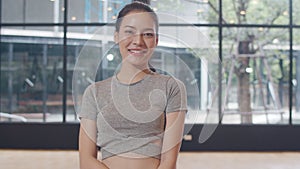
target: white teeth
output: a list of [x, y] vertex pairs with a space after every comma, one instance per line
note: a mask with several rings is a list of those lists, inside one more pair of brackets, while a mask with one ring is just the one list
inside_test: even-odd
[[139, 54], [144, 52], [141, 50], [130, 50], [130, 52]]

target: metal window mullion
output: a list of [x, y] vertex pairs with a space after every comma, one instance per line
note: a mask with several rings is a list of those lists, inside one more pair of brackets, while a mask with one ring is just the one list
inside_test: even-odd
[[[0, 0], [0, 58], [2, 55], [2, 0]], [[2, 77], [2, 72], [1, 70], [2, 66], [1, 59], [0, 60], [0, 80]], [[2, 94], [1, 96], [2, 90], [2, 86], [1, 84], [3, 83], [0, 83], [0, 100], [2, 100]], [[0, 103], [0, 111], [2, 111], [2, 107]], [[0, 116], [0, 120], [2, 120], [1, 118]]]
[[66, 105], [67, 97], [67, 28], [68, 20], [67, 22], [68, 14], [68, 0], [64, 0], [64, 9], [65, 7], [64, 13], [63, 30], [64, 31], [63, 34], [63, 79], [64, 77], [63, 86], [63, 121], [61, 122], [65, 123], [66, 121], [66, 113], [67, 109]]
[[293, 75], [293, 15], [292, 0], [289, 0], [289, 20], [290, 18], [289, 27], [290, 46], [289, 57], [290, 62], [289, 69], [290, 69], [289, 72], [289, 125], [292, 125], [292, 113], [293, 99], [292, 92], [293, 87], [292, 83]]
[[219, 60], [220, 58], [218, 69], [218, 87], [219, 85], [218, 91], [219, 93], [218, 98], [218, 106], [219, 120], [219, 124], [223, 123], [222, 122], [222, 112], [223, 114], [222, 107], [222, 29], [223, 25], [222, 20], [223, 15], [222, 14], [222, 0], [219, 0], [219, 19], [218, 23], [219, 33]]

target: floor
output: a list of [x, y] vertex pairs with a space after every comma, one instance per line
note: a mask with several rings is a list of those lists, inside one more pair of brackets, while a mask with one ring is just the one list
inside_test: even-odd
[[[178, 165], [178, 169], [300, 169], [300, 152], [262, 152], [258, 153], [248, 152], [205, 152], [191, 153], [182, 152], [179, 154]], [[57, 150], [53, 151], [31, 150], [0, 150], [0, 168], [3, 169], [69, 169], [78, 169], [78, 153], [75, 151], [65, 151]]]

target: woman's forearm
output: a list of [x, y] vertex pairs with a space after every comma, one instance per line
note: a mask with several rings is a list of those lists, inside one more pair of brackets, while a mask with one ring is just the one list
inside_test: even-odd
[[80, 164], [80, 169], [109, 169], [105, 164], [95, 158], [91, 157], [89, 158], [83, 159]]
[[160, 164], [157, 169], [176, 169], [176, 165], [174, 166], [166, 164]]
[[[96, 123], [87, 119], [82, 119], [81, 122], [79, 137], [79, 153], [80, 165], [80, 169], [109, 169], [106, 165], [97, 159], [98, 149], [97, 151], [97, 146], [95, 142], [96, 138]], [[92, 133], [93, 135], [90, 134]]]

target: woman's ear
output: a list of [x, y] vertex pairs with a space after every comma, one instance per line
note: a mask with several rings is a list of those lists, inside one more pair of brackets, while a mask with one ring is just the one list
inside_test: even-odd
[[156, 37], [156, 47], [158, 45], [159, 39], [158, 34]]
[[119, 37], [118, 32], [115, 32], [114, 35], [114, 41], [117, 45], [119, 42]]

